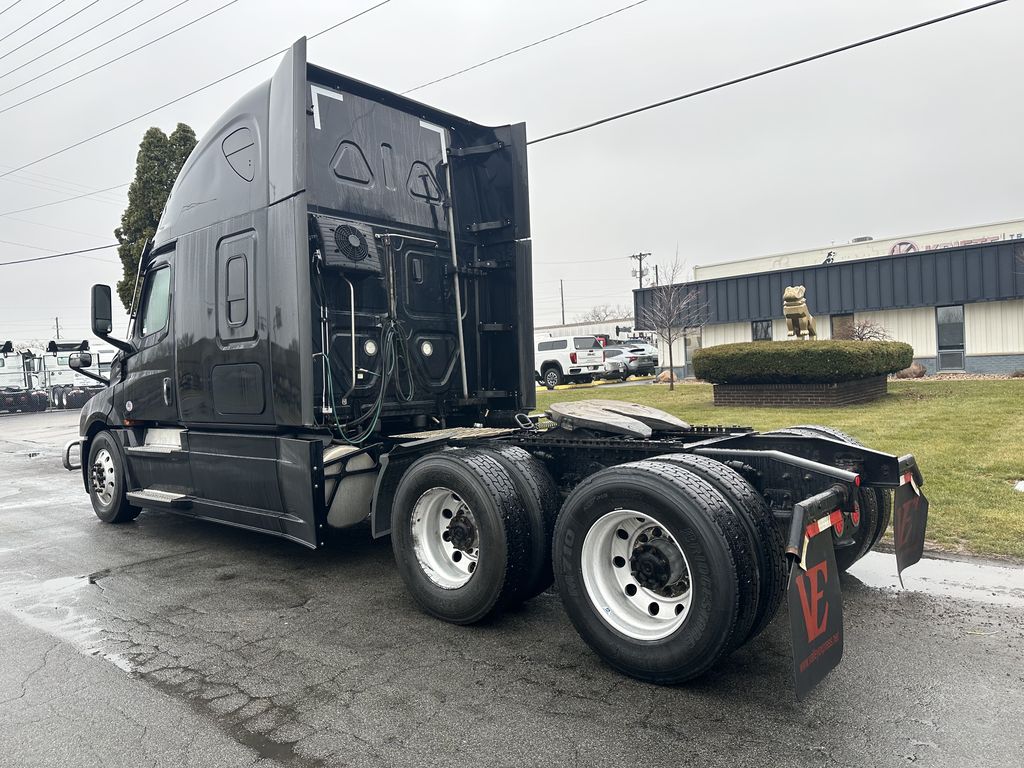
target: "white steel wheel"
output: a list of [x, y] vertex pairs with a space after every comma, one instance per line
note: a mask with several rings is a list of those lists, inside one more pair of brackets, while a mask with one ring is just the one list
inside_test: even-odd
[[692, 600], [692, 578], [689, 563], [683, 550], [664, 526], [652, 516], [632, 510], [616, 509], [596, 520], [586, 534], [581, 550], [581, 569], [585, 588], [600, 617], [615, 630], [633, 639], [651, 641], [663, 639], [677, 630], [686, 620]]
[[95, 497], [102, 505], [107, 506], [113, 501], [116, 488], [116, 467], [111, 453], [105, 448], [101, 448], [96, 453], [90, 468], [90, 480]]
[[412, 533], [413, 549], [417, 560], [424, 573], [431, 582], [444, 589], [454, 590], [465, 586], [472, 577], [477, 567], [480, 549], [480, 538], [476, 519], [468, 505], [459, 495], [450, 489], [436, 486], [424, 492], [415, 503], [412, 512]]

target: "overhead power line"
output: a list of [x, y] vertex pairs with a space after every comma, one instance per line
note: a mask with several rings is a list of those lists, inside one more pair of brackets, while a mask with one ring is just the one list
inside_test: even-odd
[[[102, 250], [119, 247], [119, 243], [114, 243], [108, 245], [59, 253], [50, 254], [48, 255], [10, 261], [0, 262], [0, 267], [52, 259], [89, 253]], [[30, 248], [35, 246], [26, 246]], [[24, 245], [22, 244], [13, 244], [16, 245]]]
[[22, 172], [17, 177], [13, 176], [2, 179], [0, 181], [46, 191], [67, 194], [71, 193], [78, 194], [84, 193], [102, 202], [119, 203], [123, 200], [119, 197], [115, 199], [110, 195], [101, 196], [81, 185], [73, 184], [60, 181], [52, 181], [44, 179], [37, 179], [33, 176], [21, 177], [28, 172]]
[[20, 217], [10, 216], [9, 220], [49, 230], [65, 232], [78, 235], [83, 235], [90, 238], [107, 240], [108, 236], [90, 232], [62, 227], [49, 223], [39, 222]]
[[[744, 82], [893, 37], [1007, 2], [1007, 0], [993, 0], [988, 2], [944, 15], [800, 59], [664, 100], [531, 140], [527, 144], [534, 144], [575, 133], [629, 116]], [[40, 158], [0, 174], [2, 178], [61, 154], [118, 129], [205, 90], [284, 53], [288, 49], [282, 49], [181, 96], [114, 126]], [[126, 186], [122, 184], [70, 198], [14, 211], [0, 212], [0, 216], [49, 206]], [[384, 1], [310, 36], [311, 40], [378, 8], [391, 1]], [[571, 261], [544, 262], [545, 265], [577, 264]], [[616, 261], [616, 258], [591, 261]]]
[[0, 11], [0, 15], [2, 15], [13, 8], [19, 4], [23, 0], [14, 0], [16, 1], [1, 10]]
[[452, 78], [528, 49], [550, 41], [645, 3], [648, 0], [639, 0], [630, 4], [549, 36], [493, 57], [481, 62], [427, 82], [402, 92], [405, 95]]
[[[4, 95], [18, 89], [103, 47], [122, 38], [154, 20], [172, 11], [191, 0], [182, 0], [182, 1], [149, 18], [133, 27], [106, 41], [51, 69], [37, 75], [15, 87], [1, 93], [0, 96]], [[86, 35], [139, 5], [147, 0], [138, 0], [134, 3], [111, 15], [83, 31], [27, 61], [0, 75], [0, 80], [71, 43], [79, 40]]]
[[[98, 190], [87, 191], [81, 194], [66, 198], [23, 208], [0, 212], [0, 216], [7, 216], [11, 215], [39, 209], [83, 198], [129, 186], [130, 182], [127, 182]], [[0, 174], [1, 177], [7, 174]], [[101, 201], [105, 203], [110, 201]]]
[[[0, 173], [1, 178], [35, 165], [46, 160], [64, 153], [119, 129], [214, 86], [252, 68], [268, 61], [290, 50], [286, 48], [274, 52], [254, 62], [167, 102], [72, 144], [10, 170]], [[392, 0], [382, 0], [376, 4], [328, 27], [308, 37], [307, 40], [312, 40], [389, 3]]]
[[[67, 0], [59, 0], [48, 8], [27, 21], [15, 29], [0, 37], [0, 42], [7, 39], [35, 21], [50, 11], [63, 4]], [[9, 6], [9, 8], [14, 6]]]
[[610, 116], [528, 141], [527, 144], [535, 144], [583, 131], [604, 124], [680, 101], [766, 76], [781, 71], [900, 35], [992, 7], [1007, 2], [1007, 0], [992, 0], [988, 2], [944, 15], [809, 56], [677, 96]]
[[[19, 101], [0, 109], [0, 115], [7, 112], [61, 88], [142, 50], [187, 28], [208, 18], [237, 3], [240, 0], [230, 0], [222, 5], [148, 42], [134, 48], [88, 70]], [[20, 85], [0, 93], [1, 97], [22, 86]], [[77, 56], [71, 61], [76, 61], [82, 57]]]
[[23, 48], [66, 23], [91, 7], [97, 4], [100, 0], [94, 0], [55, 24], [51, 26], [7, 52], [0, 56], [1, 60]]

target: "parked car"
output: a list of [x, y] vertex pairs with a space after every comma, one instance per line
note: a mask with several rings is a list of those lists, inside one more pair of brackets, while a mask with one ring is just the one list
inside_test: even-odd
[[604, 372], [604, 349], [595, 336], [574, 336], [542, 339], [536, 342], [535, 357], [535, 379], [550, 389], [564, 382], [588, 383]]
[[620, 356], [614, 356], [605, 359], [603, 377], [606, 380], [613, 380], [617, 379], [624, 380], [628, 378], [629, 372], [624, 359]]
[[616, 346], [628, 346], [632, 348], [638, 348], [642, 350], [644, 355], [652, 356], [656, 368], [659, 364], [659, 351], [657, 346], [645, 341], [627, 341], [616, 344]]
[[653, 374], [657, 366], [657, 358], [640, 346], [632, 345], [628, 346], [605, 347], [605, 360], [620, 361], [624, 364], [625, 370], [621, 378], [624, 380], [631, 375], [641, 376]]

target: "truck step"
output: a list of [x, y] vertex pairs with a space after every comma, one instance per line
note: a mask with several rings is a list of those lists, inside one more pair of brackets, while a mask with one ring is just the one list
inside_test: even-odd
[[192, 497], [183, 494], [153, 489], [145, 489], [137, 491], [131, 491], [126, 494], [129, 502], [137, 506], [158, 506], [179, 509], [192, 507]]

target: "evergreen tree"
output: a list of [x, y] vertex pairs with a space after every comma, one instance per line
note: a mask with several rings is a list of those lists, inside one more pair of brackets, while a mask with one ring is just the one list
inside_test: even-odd
[[145, 242], [153, 236], [168, 196], [179, 171], [197, 142], [193, 129], [180, 122], [169, 137], [157, 127], [149, 128], [140, 142], [135, 177], [128, 190], [128, 205], [114, 234], [120, 244], [118, 254], [123, 266], [123, 276], [117, 285], [117, 292], [126, 310], [130, 310], [140, 258]]

